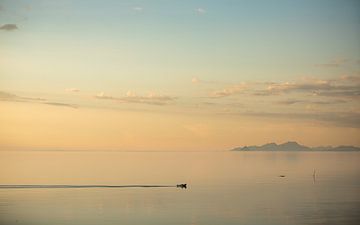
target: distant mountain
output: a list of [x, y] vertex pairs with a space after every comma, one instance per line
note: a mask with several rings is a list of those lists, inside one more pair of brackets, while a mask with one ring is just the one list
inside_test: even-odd
[[271, 143], [270, 143], [260, 146], [248, 146], [238, 147], [231, 150], [232, 151], [360, 151], [360, 147], [348, 146], [341, 146], [335, 147], [329, 146], [313, 147], [309, 147], [302, 145], [301, 145], [296, 142], [292, 141], [281, 144]]

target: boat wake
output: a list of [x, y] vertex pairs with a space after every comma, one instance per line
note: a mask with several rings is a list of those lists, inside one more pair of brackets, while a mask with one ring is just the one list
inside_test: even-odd
[[173, 187], [178, 188], [186, 188], [186, 185], [180, 184], [176, 185], [0, 185], [0, 189], [17, 189], [36, 188], [48, 188], [46, 189], [55, 188], [104, 188], [169, 188]]

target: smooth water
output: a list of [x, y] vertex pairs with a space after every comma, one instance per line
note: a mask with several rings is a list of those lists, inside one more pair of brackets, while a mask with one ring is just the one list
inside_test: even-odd
[[[0, 188], [0, 225], [52, 225], [145, 224], [167, 225], [172, 224], [184, 225], [241, 224], [360, 224], [360, 153], [356, 152], [140, 152], [81, 152], [1, 151], [0, 156], [0, 184], [23, 185], [173, 185], [180, 183], [188, 183], [188, 190], [173, 187], [115, 188]], [[315, 168], [316, 176], [312, 177]]]

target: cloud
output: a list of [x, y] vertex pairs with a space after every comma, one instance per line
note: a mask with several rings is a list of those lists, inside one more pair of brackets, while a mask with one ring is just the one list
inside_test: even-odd
[[279, 101], [276, 103], [283, 105], [303, 104], [307, 104], [322, 105], [326, 105], [339, 104], [346, 103], [346, 101], [342, 100], [323, 101], [311, 101], [307, 100], [293, 99], [289, 99], [285, 100]]
[[360, 96], [360, 78], [353, 76], [351, 77], [344, 77], [337, 79], [322, 80], [316, 79], [310, 79], [304, 82], [293, 82], [273, 83], [267, 86], [266, 90], [261, 90], [256, 93], [259, 95], [272, 95], [288, 93], [295, 92], [310, 93], [314, 95], [321, 96], [344, 97], [353, 97]]
[[299, 91], [310, 91], [310, 92], [322, 90], [329, 90], [333, 87], [332, 86], [330, 82], [325, 80], [314, 80], [316, 81], [312, 81], [303, 83], [292, 82], [274, 83], [268, 85], [266, 89], [267, 92], [271, 94], [275, 94], [284, 92]]
[[[360, 113], [359, 109], [360, 91], [360, 75], [346, 75], [338, 77], [325, 79], [311, 78], [303, 78], [295, 81], [275, 82], [248, 82], [230, 86], [209, 93], [209, 98], [226, 98], [238, 96], [234, 98], [224, 100], [228, 105], [228, 111], [223, 111], [223, 113], [229, 114], [270, 118], [317, 121], [323, 123], [340, 126], [353, 127], [360, 127]], [[238, 103], [245, 103], [246, 105], [236, 109], [234, 105]], [[254, 112], [241, 112], [246, 109], [256, 111]], [[265, 112], [256, 112], [261, 108]], [[339, 112], [333, 112], [333, 110], [339, 110]], [[287, 106], [286, 109], [280, 105]], [[221, 107], [217, 105], [214, 107]]]
[[98, 99], [108, 100], [112, 100], [116, 101], [120, 103], [137, 103], [141, 104], [160, 105], [166, 105], [170, 104], [174, 102], [176, 98], [168, 96], [155, 94], [156, 93], [149, 93], [149, 94], [145, 96], [141, 96], [134, 93], [135, 92], [128, 91], [125, 96], [117, 97], [107, 95], [106, 96], [104, 92], [99, 93], [94, 97]]
[[6, 92], [0, 91], [0, 101], [4, 101], [21, 102], [35, 103], [51, 105], [56, 106], [64, 106], [73, 108], [77, 108], [78, 106], [71, 104], [55, 102], [50, 102], [47, 100], [42, 98], [24, 97], [13, 94]]
[[234, 95], [239, 94], [244, 94], [258, 96], [272, 96], [288, 94], [295, 93], [302, 93], [308, 95], [319, 96], [352, 98], [356, 97], [360, 97], [360, 76], [350, 76], [346, 75], [338, 78], [332, 79], [325, 79], [305, 78], [299, 81], [285, 82], [264, 82], [242, 83], [237, 85], [233, 85], [210, 93], [210, 97], [225, 97]]
[[133, 7], [132, 9], [137, 12], [142, 12], [144, 9], [142, 7], [136, 6], [137, 7]]
[[17, 25], [15, 24], [5, 24], [1, 26], [0, 25], [0, 30], [9, 31], [13, 31], [18, 29]]
[[66, 107], [75, 108], [75, 109], [79, 107], [76, 105], [64, 103], [52, 102], [45, 102], [44, 104], [56, 106], [62, 106]]
[[14, 94], [6, 92], [0, 91], [0, 101], [16, 101], [21, 102], [19, 101], [26, 102], [34, 102], [34, 101], [38, 102], [45, 101], [45, 99], [41, 98], [24, 97], [18, 96]]
[[227, 88], [225, 88], [221, 90], [215, 91], [210, 94], [210, 97], [215, 98], [225, 97], [244, 92], [248, 87], [249, 86], [245, 83], [239, 83], [241, 84], [234, 85]]
[[339, 78], [344, 81], [348, 81], [353, 82], [360, 83], [360, 75], [357, 76], [353, 75], [344, 75]]
[[7, 100], [16, 99], [17, 97], [16, 95], [9, 93], [0, 91], [0, 100]]
[[197, 8], [196, 10], [197, 14], [201, 15], [206, 13], [207, 11], [203, 8]]
[[344, 90], [326, 91], [318, 92], [314, 92], [313, 94], [318, 96], [333, 97], [356, 98], [360, 97], [360, 91], [359, 87], [349, 87], [347, 91], [344, 87]]

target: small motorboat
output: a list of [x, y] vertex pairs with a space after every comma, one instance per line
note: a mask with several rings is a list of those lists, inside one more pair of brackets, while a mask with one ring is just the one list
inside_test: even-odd
[[177, 184], [176, 187], [179, 188], [185, 188], [186, 189], [187, 188], [187, 184]]

